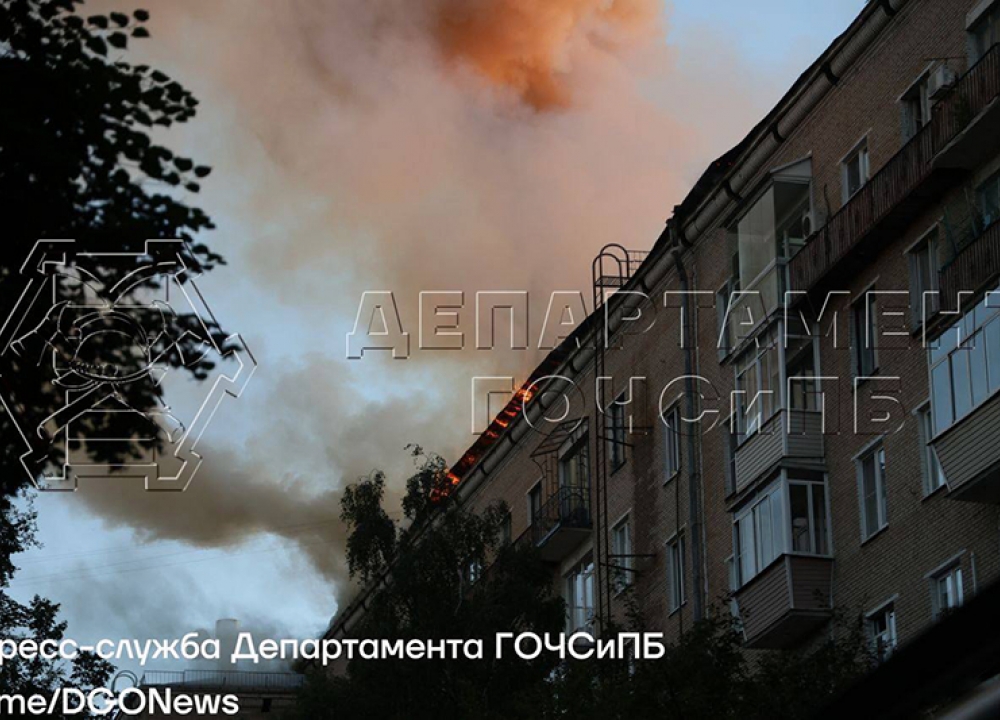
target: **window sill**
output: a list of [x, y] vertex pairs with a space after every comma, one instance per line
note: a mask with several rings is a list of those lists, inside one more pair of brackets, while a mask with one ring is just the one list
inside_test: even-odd
[[613, 476], [627, 464], [627, 460], [623, 460], [617, 464], [610, 464], [610, 471], [609, 476]]
[[862, 547], [871, 542], [875, 539], [882, 535], [888, 528], [888, 523], [886, 523], [871, 534], [866, 537], [862, 539], [861, 544]]
[[663, 482], [663, 486], [665, 487], [680, 476], [680, 471], [679, 469], [668, 476]]
[[669, 611], [667, 618], [672, 617], [681, 611], [685, 606], [686, 608], [687, 603], [686, 598], [679, 606]]

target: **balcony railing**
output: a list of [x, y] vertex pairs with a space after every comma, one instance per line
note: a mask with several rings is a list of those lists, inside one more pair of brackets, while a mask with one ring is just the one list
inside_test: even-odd
[[[794, 291], [808, 291], [865, 240], [891, 234], [897, 224], [905, 222], [922, 209], [919, 193], [936, 174], [935, 158], [949, 147], [1000, 94], [1000, 45], [994, 47], [960, 79], [946, 97], [935, 106], [930, 123], [923, 128], [851, 198], [823, 226], [789, 262], [790, 284]], [[955, 173], [937, 172], [943, 185], [955, 182]]]
[[736, 451], [735, 462], [736, 492], [742, 492], [783, 460], [802, 461], [822, 465], [824, 456], [823, 417], [820, 411], [794, 409], [790, 410], [780, 410], [766, 422], [760, 430], [743, 441]]
[[284, 672], [221, 671], [205, 670], [187, 670], [183, 671], [149, 671], [144, 674], [140, 686], [169, 686], [193, 689], [212, 689], [225, 688], [229, 690], [283, 692], [295, 690], [304, 683], [305, 678], [302, 674]]
[[532, 521], [530, 529], [532, 541], [539, 549], [543, 559], [553, 561], [561, 559], [586, 539], [590, 535], [592, 524], [589, 486], [559, 488], [543, 505]]
[[957, 252], [953, 259], [941, 270], [940, 281], [941, 305], [943, 310], [957, 310], [958, 292], [963, 291], [974, 293], [981, 289], [1000, 275], [1000, 220], [994, 222], [972, 240], [956, 248]]
[[833, 559], [828, 557], [785, 554], [735, 592], [734, 596], [743, 628], [746, 646], [754, 648], [787, 648], [795, 646], [832, 616], [832, 593]]

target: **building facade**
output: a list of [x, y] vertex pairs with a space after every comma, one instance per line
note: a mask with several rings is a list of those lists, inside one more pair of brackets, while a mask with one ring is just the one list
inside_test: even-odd
[[[1000, 576], [1000, 294], [995, 297], [1000, 265], [1000, 0], [884, 0], [868, 5], [747, 137], [706, 171], [648, 253], [610, 245], [594, 263], [595, 313], [550, 358], [516, 399], [524, 409], [475, 445], [454, 470], [464, 503], [476, 510], [502, 499], [510, 507], [510, 537], [534, 544], [552, 567], [554, 585], [568, 602], [567, 630], [599, 630], [634, 602], [650, 628], [674, 637], [716, 606], [738, 614], [748, 648], [796, 648], [832, 630], [834, 614], [863, 615], [873, 644], [885, 655]], [[349, 633], [363, 600], [335, 617], [330, 634]]]

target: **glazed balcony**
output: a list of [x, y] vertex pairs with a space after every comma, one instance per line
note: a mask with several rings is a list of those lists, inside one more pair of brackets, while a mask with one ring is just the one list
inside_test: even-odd
[[1000, 504], [1000, 443], [995, 442], [1000, 433], [1000, 395], [995, 395], [938, 436], [932, 442], [950, 491], [950, 498], [995, 504]]
[[991, 50], [958, 81], [946, 97], [935, 106], [930, 123], [926, 125], [817, 231], [805, 245], [789, 262], [790, 287], [795, 291], [810, 291], [820, 285], [834, 269], [849, 270], [852, 264], [863, 262], [866, 254], [875, 253], [884, 242], [892, 239], [925, 208], [925, 202], [959, 183], [971, 168], [1000, 145], [1000, 48], [999, 44]]
[[833, 558], [825, 557], [784, 554], [735, 592], [734, 597], [743, 629], [746, 646], [752, 648], [789, 648], [795, 646], [829, 620], [833, 614], [832, 596]]
[[592, 522], [589, 487], [561, 487], [542, 506], [529, 528], [530, 535], [543, 560], [553, 562], [562, 560], [591, 536]]
[[780, 410], [765, 423], [759, 431], [745, 439], [736, 451], [735, 462], [736, 493], [740, 493], [784, 461], [794, 461], [798, 464], [814, 464], [818, 467], [822, 466], [824, 457], [823, 419], [820, 411], [804, 410]]

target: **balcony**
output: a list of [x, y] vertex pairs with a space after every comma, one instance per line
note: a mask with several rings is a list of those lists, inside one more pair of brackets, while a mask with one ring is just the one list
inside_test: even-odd
[[588, 485], [584, 487], [563, 487], [558, 489], [543, 505], [533, 520], [529, 530], [532, 541], [539, 550], [541, 558], [548, 562], [559, 562], [591, 536], [592, 520], [590, 508], [590, 490]]
[[788, 460], [803, 462], [821, 467], [824, 459], [823, 419], [820, 411], [804, 410], [780, 410], [764, 424], [759, 431], [745, 440], [736, 451], [735, 461], [736, 493], [741, 492], [782, 462]]
[[837, 267], [849, 268], [851, 262], [862, 262], [884, 242], [893, 239], [926, 205], [927, 201], [960, 182], [970, 167], [974, 167], [990, 148], [1000, 146], [998, 98], [1000, 94], [1000, 48], [999, 44], [991, 50], [959, 80], [947, 96], [935, 106], [931, 122], [920, 131], [821, 228], [789, 262], [790, 285], [793, 291], [812, 291]]
[[940, 281], [941, 305], [943, 310], [950, 311], [957, 310], [958, 293], [962, 291], [974, 294], [992, 284], [1000, 274], [1000, 221], [995, 221], [980, 234], [969, 241], [956, 248], [956, 254], [940, 272]]
[[833, 558], [785, 554], [736, 591], [734, 597], [742, 624], [746, 646], [752, 648], [792, 648], [832, 617], [832, 592]]
[[995, 442], [1000, 433], [1000, 395], [995, 395], [969, 415], [941, 433], [932, 443], [950, 490], [949, 498], [1000, 505], [1000, 443]]

